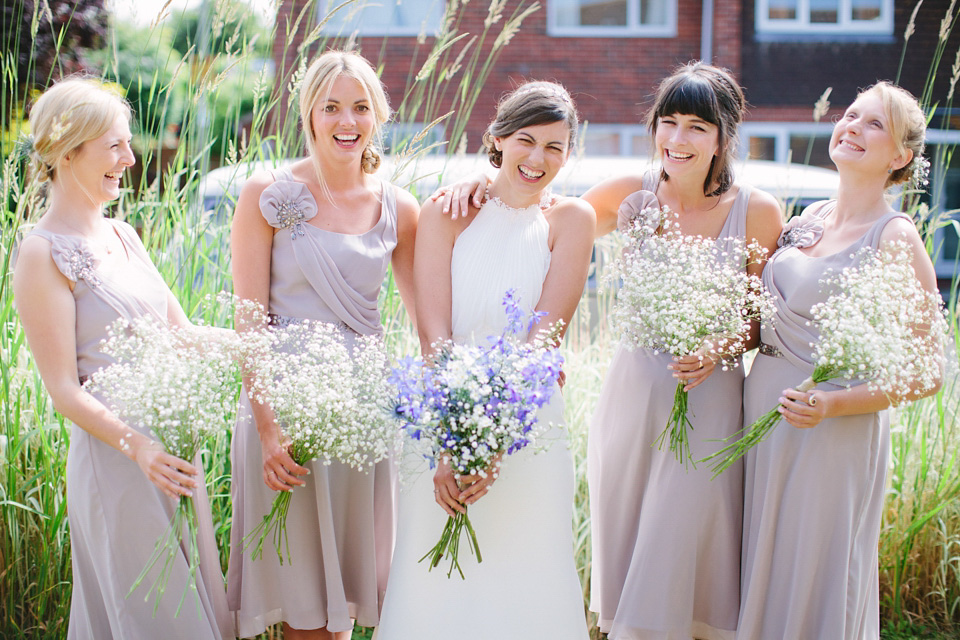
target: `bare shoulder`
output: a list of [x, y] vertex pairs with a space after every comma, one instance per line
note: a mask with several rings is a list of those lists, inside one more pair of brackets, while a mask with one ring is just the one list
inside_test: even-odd
[[776, 229], [778, 234], [783, 225], [783, 215], [779, 201], [773, 196], [765, 191], [758, 189], [752, 189], [746, 212], [747, 224], [751, 226], [758, 226], [764, 229]]
[[922, 245], [922, 241], [915, 225], [912, 221], [902, 217], [896, 217], [885, 224], [881, 234], [881, 242], [905, 241], [913, 245]]
[[395, 187], [398, 215], [402, 218], [416, 217], [421, 208], [419, 203], [415, 197], [408, 191], [399, 187]]
[[68, 286], [67, 278], [61, 274], [54, 261], [51, 251], [51, 244], [49, 240], [38, 235], [30, 235], [23, 239], [18, 248], [16, 262], [14, 266], [13, 284], [15, 296], [19, 298], [28, 290], [41, 290], [56, 282]]
[[547, 210], [546, 214], [552, 225], [556, 225], [558, 229], [574, 228], [579, 232], [587, 232], [592, 233], [596, 223], [596, 216], [593, 208], [590, 203], [580, 198], [567, 198], [562, 198]]
[[258, 199], [264, 190], [275, 182], [274, 176], [268, 170], [256, 173], [244, 182], [240, 192], [240, 198], [247, 199], [253, 198]]

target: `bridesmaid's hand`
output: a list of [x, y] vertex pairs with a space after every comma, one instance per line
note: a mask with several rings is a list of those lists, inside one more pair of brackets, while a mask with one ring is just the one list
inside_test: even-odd
[[200, 473], [196, 467], [185, 461], [164, 451], [160, 444], [152, 441], [138, 447], [133, 453], [132, 457], [149, 480], [171, 498], [188, 497], [193, 495], [192, 489], [199, 486], [196, 476]]
[[465, 513], [466, 509], [459, 501], [460, 493], [460, 488], [451, 467], [447, 456], [442, 456], [438, 463], [434, 478], [434, 495], [436, 501], [450, 517], [454, 517], [457, 512]]
[[281, 441], [279, 437], [270, 437], [261, 441], [263, 458], [263, 475], [266, 486], [275, 491], [291, 491], [294, 486], [303, 486], [306, 482], [298, 477], [309, 474], [309, 470], [295, 462], [289, 452], [289, 440]]
[[469, 177], [450, 185], [439, 188], [429, 198], [434, 201], [442, 200], [442, 214], [451, 214], [451, 219], [456, 219], [460, 216], [468, 216], [471, 199], [474, 207], [479, 208], [482, 204], [489, 180], [485, 173], [481, 172], [473, 176]]
[[499, 474], [502, 455], [497, 455], [492, 464], [483, 475], [477, 474], [460, 477], [460, 485], [466, 487], [459, 495], [460, 502], [466, 505], [470, 505], [476, 502], [487, 493], [492, 485], [497, 479]]
[[794, 427], [803, 429], [815, 427], [828, 416], [830, 393], [816, 390], [805, 392], [791, 388], [783, 391], [783, 395], [779, 398], [780, 406], [778, 410], [786, 421]]
[[688, 392], [699, 385], [709, 377], [716, 367], [716, 354], [707, 348], [701, 348], [693, 354], [685, 356], [675, 356], [673, 364], [667, 366], [673, 373], [673, 377], [686, 383], [683, 390]]

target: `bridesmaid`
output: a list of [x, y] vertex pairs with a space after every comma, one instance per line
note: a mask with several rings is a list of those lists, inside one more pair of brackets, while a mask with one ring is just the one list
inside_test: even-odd
[[[47, 189], [47, 209], [20, 246], [13, 281], [17, 310], [37, 367], [56, 409], [72, 423], [66, 470], [73, 582], [68, 639], [172, 638], [217, 639], [234, 637], [223, 588], [223, 581], [202, 471], [194, 464], [165, 453], [146, 428], [123, 422], [105, 406], [103, 398], [88, 393], [80, 383], [112, 361], [98, 349], [113, 321], [150, 315], [177, 327], [191, 327], [184, 312], [150, 260], [135, 231], [128, 224], [104, 217], [105, 204], [119, 197], [122, 174], [136, 162], [130, 146], [130, 107], [119, 97], [94, 80], [75, 78], [57, 83], [42, 94], [31, 110], [30, 123], [33, 139], [32, 164], [36, 177]], [[193, 495], [199, 520], [200, 567], [196, 579], [200, 616], [188, 602], [180, 616], [174, 614], [189, 578], [187, 557], [178, 556], [155, 617], [153, 599], [145, 601], [146, 584], [128, 598], [127, 593], [147, 562], [159, 537], [166, 532], [178, 498]]]
[[[301, 123], [310, 155], [287, 168], [253, 177], [240, 192], [232, 228], [232, 263], [236, 295], [260, 303], [270, 314], [270, 324], [282, 325], [302, 318], [338, 324], [345, 337], [383, 333], [377, 301], [389, 262], [407, 309], [411, 311], [413, 251], [419, 205], [410, 194], [372, 175], [380, 164], [375, 142], [390, 112], [383, 86], [366, 60], [353, 52], [326, 51], [309, 66], [300, 88]], [[254, 636], [281, 621], [285, 639], [349, 638], [355, 621], [366, 627], [377, 625], [394, 541], [395, 474], [391, 462], [383, 461], [366, 474], [339, 463], [297, 465], [289, 454], [282, 430], [267, 406], [251, 402], [244, 393], [232, 448], [234, 513], [228, 580], [228, 599], [242, 637]], [[292, 563], [282, 564], [272, 547], [254, 562], [242, 540], [267, 514], [277, 491], [294, 491], [287, 522]]]
[[763, 328], [760, 352], [745, 383], [744, 404], [746, 425], [779, 402], [786, 422], [746, 455], [741, 608], [737, 638], [745, 640], [827, 638], [866, 640], [879, 638], [878, 542], [889, 452], [888, 398], [859, 384], [849, 389], [825, 382], [808, 393], [789, 388], [813, 373], [810, 344], [818, 340], [816, 328], [809, 323], [811, 306], [827, 298], [818, 283], [828, 269], [839, 270], [851, 264], [851, 255], [862, 247], [876, 247], [891, 241], [906, 241], [912, 248], [914, 270], [926, 290], [937, 291], [934, 270], [911, 218], [891, 208], [886, 190], [909, 179], [920, 162], [924, 145], [925, 117], [916, 100], [903, 89], [882, 81], [861, 93], [836, 125], [830, 141], [830, 154], [841, 176], [838, 199], [812, 204], [780, 237], [781, 248], [769, 261], [762, 278], [776, 299], [777, 315], [772, 325]]
[[[621, 344], [616, 350], [603, 385], [588, 439], [588, 476], [590, 488], [593, 552], [590, 608], [599, 614], [599, 628], [611, 638], [733, 639], [738, 611], [742, 501], [742, 465], [713, 480], [706, 464], [695, 468], [679, 463], [672, 451], [651, 446], [666, 425], [678, 379], [686, 382], [689, 399], [693, 461], [720, 449], [720, 440], [741, 428], [743, 368], [721, 371], [718, 355], [705, 348], [682, 358], [641, 349], [631, 351]], [[661, 165], [661, 171], [605, 181], [583, 195], [597, 210], [599, 234], [611, 231], [618, 222], [621, 227], [646, 204], [652, 191], [661, 205], [676, 213], [683, 234], [713, 238], [727, 246], [737, 239], [755, 240], [772, 252], [782, 225], [779, 205], [771, 195], [734, 181], [733, 162], [744, 105], [742, 90], [726, 71], [694, 61], [661, 82], [647, 121]], [[758, 329], [755, 325], [747, 347], [756, 346]], [[749, 265], [747, 271], [759, 275], [762, 265]]]

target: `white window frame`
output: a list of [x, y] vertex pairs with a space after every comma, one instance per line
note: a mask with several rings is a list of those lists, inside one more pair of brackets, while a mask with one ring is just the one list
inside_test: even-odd
[[[446, 4], [445, 0], [433, 0], [431, 8], [432, 15], [427, 15], [418, 23], [414, 26], [397, 26], [391, 25], [384, 27], [376, 25], [365, 28], [361, 25], [351, 31], [345, 31], [341, 25], [325, 25], [321, 32], [329, 36], [349, 37], [354, 34], [358, 37], [416, 37], [423, 34], [429, 37], [434, 37], [442, 25]], [[339, 11], [338, 15], [348, 15], [359, 8], [377, 8], [396, 4], [397, 0], [360, 0], [356, 5], [348, 5]], [[317, 16], [318, 23], [324, 18], [329, 10], [341, 4], [343, 0], [325, 0], [319, 4], [319, 10]]]
[[762, 34], [776, 34], [847, 35], [852, 34], [875, 35], [892, 35], [894, 27], [894, 0], [881, 0], [880, 7], [882, 13], [878, 21], [855, 21], [849, 18], [852, 0], [840, 0], [839, 9], [839, 22], [835, 24], [810, 22], [810, 0], [797, 0], [797, 18], [792, 20], [768, 18], [769, 0], [756, 0], [755, 8], [756, 30]]
[[795, 136], [829, 137], [833, 130], [833, 124], [829, 122], [812, 123], [782, 122], [749, 122], [741, 125], [740, 130], [740, 140], [739, 157], [746, 158], [749, 151], [749, 138], [754, 137], [774, 138], [775, 142], [774, 153], [774, 161], [782, 163], [790, 162], [802, 163], [803, 158], [790, 158], [790, 137]]
[[562, 26], [558, 25], [559, 13], [556, 0], [547, 0], [547, 35], [554, 37], [593, 37], [602, 38], [620, 37], [629, 38], [645, 37], [654, 38], [673, 37], [677, 35], [677, 0], [663, 0], [666, 4], [666, 23], [661, 25], [643, 25], [638, 23], [639, 17], [639, 0], [627, 0], [627, 25], [604, 25]]

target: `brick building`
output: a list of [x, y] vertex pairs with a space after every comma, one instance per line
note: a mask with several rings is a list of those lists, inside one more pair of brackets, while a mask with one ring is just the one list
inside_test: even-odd
[[[744, 87], [750, 107], [743, 131], [743, 152], [757, 158], [802, 161], [812, 145], [811, 163], [831, 166], [825, 150], [832, 119], [853, 99], [858, 89], [881, 79], [896, 79], [904, 50], [900, 84], [919, 95], [938, 46], [942, 19], [952, 8], [954, 21], [960, 11], [947, 0], [925, 0], [917, 10], [907, 48], [903, 39], [917, 3], [912, 0], [541, 0], [540, 8], [524, 20], [522, 27], [500, 54], [466, 128], [468, 149], [474, 151], [501, 95], [526, 78], [561, 81], [574, 96], [587, 127], [584, 141], [587, 154], [650, 155], [650, 146], [641, 122], [657, 83], [678, 65], [699, 58], [730, 69]], [[327, 44], [344, 44], [336, 35], [354, 33], [362, 54], [383, 66], [381, 75], [396, 107], [410, 74], [421, 66], [443, 21], [443, 0], [378, 0], [384, 4], [334, 16], [321, 31], [332, 40], [312, 45], [311, 54]], [[294, 24], [303, 12], [296, 30], [279, 26], [275, 49], [279, 88], [288, 86], [289, 74], [296, 65], [297, 46], [337, 0], [285, 0], [278, 10], [278, 25]], [[960, 27], [951, 30], [944, 47], [932, 101], [941, 105], [931, 125], [930, 144], [957, 144], [957, 118], [943, 108], [960, 39]], [[930, 197], [941, 206], [960, 209], [960, 157], [956, 169], [944, 167]], [[459, 32], [481, 33], [490, 7], [486, 0], [471, 0], [460, 8]], [[832, 109], [820, 122], [813, 122], [813, 105], [829, 86]], [[522, 0], [503, 0], [505, 20]], [[449, 129], [436, 137], [451, 137]]]

